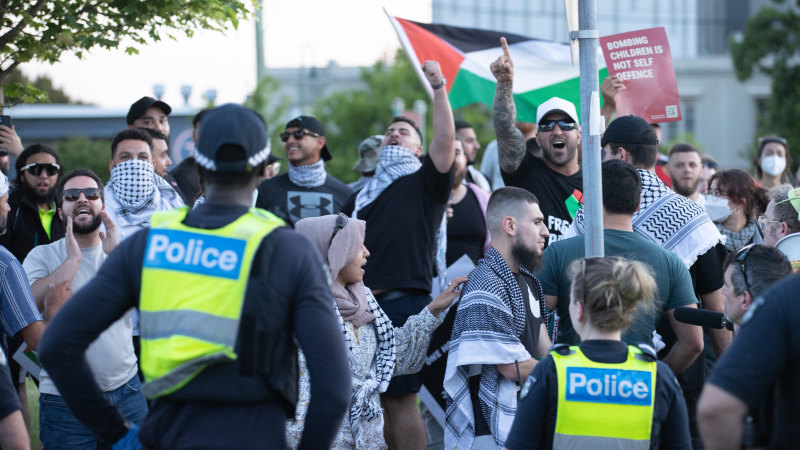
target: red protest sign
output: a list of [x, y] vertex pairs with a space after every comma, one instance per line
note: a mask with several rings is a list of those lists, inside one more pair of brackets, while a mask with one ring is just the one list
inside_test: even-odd
[[618, 115], [635, 115], [643, 118], [650, 123], [681, 121], [681, 115], [678, 89], [667, 37], [663, 26], [603, 37], [599, 39], [610, 76], [615, 75], [625, 84], [625, 89], [615, 97]]

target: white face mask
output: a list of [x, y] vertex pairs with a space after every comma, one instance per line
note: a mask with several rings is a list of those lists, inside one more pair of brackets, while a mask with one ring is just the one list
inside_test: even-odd
[[783, 172], [786, 167], [786, 159], [778, 155], [771, 155], [761, 159], [760, 168], [766, 173], [773, 176], [777, 176], [783, 173]]
[[730, 216], [732, 212], [728, 205], [728, 200], [709, 194], [707, 194], [705, 201], [705, 208], [712, 221], [717, 223], [722, 222]]

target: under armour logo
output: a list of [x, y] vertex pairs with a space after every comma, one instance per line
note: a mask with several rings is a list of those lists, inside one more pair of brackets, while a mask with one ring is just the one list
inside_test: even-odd
[[289, 212], [290, 218], [294, 223], [304, 218], [316, 217], [333, 214], [333, 194], [316, 192], [302, 192], [290, 191], [287, 195], [287, 208]]

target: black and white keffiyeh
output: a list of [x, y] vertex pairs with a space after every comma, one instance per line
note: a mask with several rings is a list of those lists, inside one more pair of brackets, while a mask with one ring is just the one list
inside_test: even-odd
[[[691, 267], [700, 256], [719, 243], [725, 243], [725, 238], [718, 230], [702, 206], [686, 197], [677, 194], [657, 178], [656, 174], [648, 170], [638, 169], [642, 182], [641, 207], [633, 216], [633, 228], [636, 233], [678, 255], [687, 267]], [[572, 224], [562, 239], [584, 234], [584, 210], [582, 206], [577, 212]]]
[[[523, 297], [517, 281], [502, 257], [495, 248], [490, 247], [485, 257], [472, 272], [462, 294], [454, 324], [443, 385], [448, 397], [445, 432], [445, 448], [471, 448], [474, 439], [475, 421], [468, 383], [469, 377], [480, 374], [479, 396], [481, 409], [498, 447], [502, 447], [513, 422], [517, 405], [518, 383], [499, 375], [496, 365], [524, 361], [532, 357], [520, 341], [526, 322], [526, 315]], [[530, 272], [520, 266], [520, 271], [538, 281]], [[536, 293], [538, 299], [544, 299], [540, 285]]]
[[116, 164], [111, 172], [111, 178], [106, 188], [105, 203], [106, 209], [110, 210], [116, 223], [122, 226], [148, 226], [153, 212], [162, 211], [185, 206], [180, 196], [168, 182], [154, 172], [152, 162], [133, 159]]
[[291, 182], [296, 185], [302, 187], [311, 188], [320, 186], [324, 184], [327, 177], [327, 173], [325, 169], [323, 160], [321, 159], [313, 164], [308, 165], [296, 166], [290, 164], [288, 170], [288, 176]]
[[[382, 414], [379, 396], [373, 394], [385, 392], [394, 373], [396, 360], [396, 349], [394, 329], [389, 319], [379, 305], [369, 289], [365, 287], [369, 311], [375, 316], [374, 322], [366, 325], [367, 326], [374, 324], [377, 338], [377, 349], [370, 377], [364, 378], [358, 376], [351, 370], [353, 390], [350, 403], [349, 416], [352, 435], [357, 448], [363, 448], [358, 445], [362, 427], [362, 423], [373, 420]], [[348, 357], [351, 367], [355, 367], [354, 347], [346, 328], [345, 323], [334, 301], [337, 316], [345, 341]]]
[[395, 146], [385, 146], [380, 151], [380, 161], [376, 169], [376, 173], [364, 186], [356, 197], [354, 210], [352, 217], [357, 218], [358, 211], [373, 201], [390, 185], [397, 179], [415, 172], [421, 168], [422, 164], [414, 153], [410, 150], [406, 148]]
[[725, 247], [728, 251], [733, 252], [737, 251], [741, 248], [751, 243], [758, 244], [763, 242], [758, 225], [754, 220], [748, 219], [745, 227], [738, 232], [734, 232], [727, 229], [721, 224], [716, 224], [717, 228], [726, 239]]

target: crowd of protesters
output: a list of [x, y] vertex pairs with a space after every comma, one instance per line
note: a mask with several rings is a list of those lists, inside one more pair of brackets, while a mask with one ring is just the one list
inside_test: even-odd
[[[513, 93], [514, 61], [503, 38], [503, 53], [489, 67], [497, 82], [492, 114], [497, 140], [487, 145], [480, 171], [474, 166], [481, 146], [470, 123], [454, 119], [440, 65], [428, 60], [421, 69], [433, 93], [433, 136], [427, 143], [414, 120], [396, 116], [381, 135], [364, 137], [355, 168], [362, 178], [348, 186], [325, 171], [336, 150], [327, 147], [325, 124], [307, 114], [288, 121], [280, 135], [289, 169], [279, 176], [263, 117], [234, 103], [202, 111], [193, 119], [195, 153], [171, 169], [169, 104], [146, 96], [135, 102], [111, 144], [107, 182], [89, 169], [63, 166], [58, 150], [43, 144], [24, 145], [14, 129], [0, 125], [0, 342], [0, 448], [27, 448], [30, 425], [24, 370], [12, 354], [39, 351], [39, 436], [45, 448], [391, 448], [395, 449], [686, 448], [794, 447], [800, 438], [800, 333], [791, 321], [800, 308], [792, 298], [800, 282], [793, 274], [800, 266], [800, 188], [793, 188], [788, 143], [776, 135], [760, 139], [752, 176], [741, 169], [725, 169], [690, 143], [676, 144], [660, 162], [660, 128], [636, 116], [614, 117], [614, 97], [625, 85], [612, 76], [601, 84], [607, 127], [602, 137], [602, 217], [605, 257], [586, 258], [580, 121], [574, 104], [555, 96], [540, 103], [534, 125], [517, 121]], [[15, 159], [16, 180], [7, 179], [10, 155]]]

